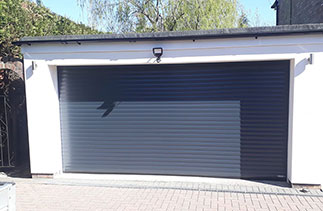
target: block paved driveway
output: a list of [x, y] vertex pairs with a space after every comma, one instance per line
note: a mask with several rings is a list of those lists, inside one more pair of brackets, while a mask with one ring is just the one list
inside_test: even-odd
[[299, 190], [283, 187], [259, 184], [259, 183], [244, 185], [246, 184], [207, 184], [184, 182], [165, 182], [111, 181], [95, 182], [83, 181], [75, 182], [75, 180], [65, 181], [67, 180], [33, 179], [14, 179], [16, 186], [16, 203], [18, 211], [62, 211], [66, 210], [70, 211], [75, 210], [128, 210], [132, 211], [141, 210], [210, 210], [214, 211], [226, 210], [247, 211], [272, 210], [279, 211], [286, 210], [299, 211], [313, 210], [318, 211], [323, 209], [323, 193], [319, 190], [315, 190], [305, 193], [300, 192]]

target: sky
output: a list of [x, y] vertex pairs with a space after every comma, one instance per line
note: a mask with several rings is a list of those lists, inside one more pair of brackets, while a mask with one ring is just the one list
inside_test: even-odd
[[[268, 26], [275, 25], [276, 21], [276, 16], [274, 10], [270, 8], [274, 1], [275, 0], [239, 0], [242, 6], [246, 12], [250, 20], [251, 26]], [[65, 16], [77, 22], [87, 23], [87, 19], [86, 15], [83, 15], [81, 9], [78, 5], [76, 0], [42, 0], [43, 4], [54, 12], [60, 15]]]

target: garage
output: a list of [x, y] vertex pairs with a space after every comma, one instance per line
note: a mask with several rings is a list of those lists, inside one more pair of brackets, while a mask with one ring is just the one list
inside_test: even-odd
[[319, 97], [323, 89], [323, 59], [323, 26], [319, 24], [194, 31], [133, 34], [117, 34], [26, 37], [17, 42], [21, 47], [24, 58], [24, 67], [31, 174], [36, 177], [43, 176], [57, 178], [88, 178], [137, 180], [168, 180], [177, 181], [189, 179], [202, 181], [211, 180], [215, 177], [253, 179], [282, 180], [291, 184], [322, 185], [323, 171], [321, 167], [323, 143], [322, 123], [323, 115], [323, 98]]
[[215, 177], [259, 179], [286, 179], [287, 169], [287, 156], [290, 61], [281, 61], [184, 64], [111, 65], [107, 66], [58, 66], [58, 85], [60, 105], [62, 145], [63, 173], [107, 173], [208, 176]]

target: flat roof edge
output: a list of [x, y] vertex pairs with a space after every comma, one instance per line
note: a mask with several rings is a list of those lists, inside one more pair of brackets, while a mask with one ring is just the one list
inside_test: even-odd
[[167, 32], [149, 33], [118, 34], [109, 34], [87, 35], [70, 35], [54, 36], [32, 37], [25, 37], [20, 40], [12, 43], [16, 45], [39, 43], [54, 43], [83, 42], [120, 42], [124, 41], [128, 42], [145, 41], [154, 41], [177, 40], [211, 39], [232, 38], [257, 37], [266, 36], [278, 36], [291, 35], [308, 34], [323, 33], [323, 24], [305, 24], [303, 25], [288, 25], [284, 26], [264, 27], [243, 28], [223, 29], [200, 31]]

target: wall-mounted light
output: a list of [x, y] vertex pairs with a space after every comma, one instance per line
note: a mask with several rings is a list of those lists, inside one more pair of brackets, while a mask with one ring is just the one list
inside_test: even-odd
[[310, 58], [309, 56], [308, 61], [309, 64], [313, 64], [314, 60], [313, 54], [310, 54]]
[[32, 61], [32, 70], [35, 70], [37, 67], [37, 65], [35, 61]]
[[153, 55], [158, 58], [155, 60], [159, 63], [161, 61], [161, 57], [163, 54], [163, 48], [159, 47], [155, 47], [157, 48], [153, 48]]

